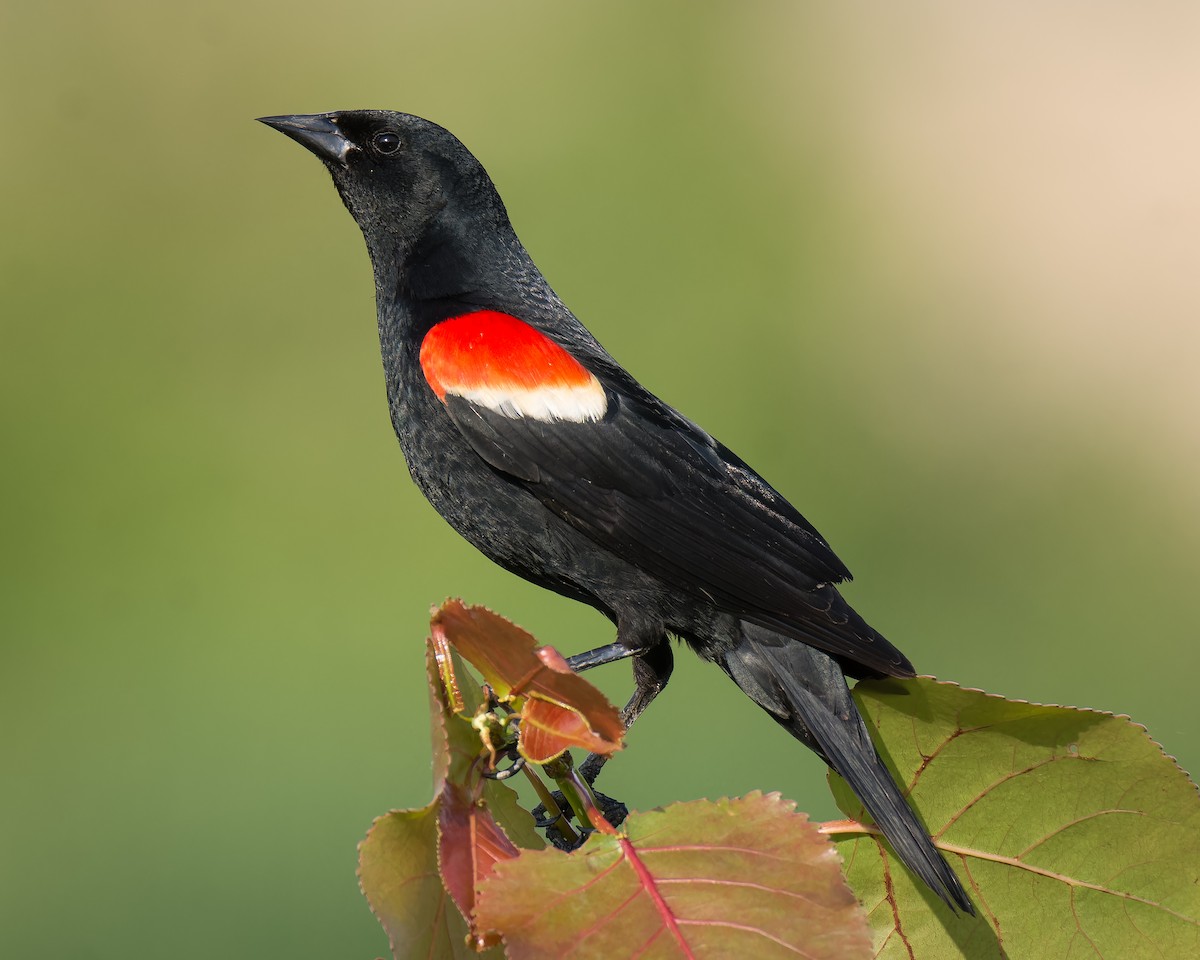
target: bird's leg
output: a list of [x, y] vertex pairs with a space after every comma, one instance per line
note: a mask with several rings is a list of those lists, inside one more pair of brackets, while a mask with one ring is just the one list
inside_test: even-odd
[[619, 640], [611, 644], [575, 655], [567, 658], [567, 662], [573, 671], [579, 672], [636, 655], [640, 652]]
[[[634, 658], [633, 667], [635, 691], [619, 715], [626, 730], [667, 684], [673, 669], [673, 655], [668, 638], [659, 633], [649, 641], [637, 643], [617, 642], [568, 658], [567, 662], [576, 672], [630, 657]], [[596, 792], [596, 799], [605, 818], [615, 826], [622, 822], [628, 811], [623, 803]], [[577, 770], [590, 786], [609, 757], [600, 754], [590, 754]], [[546, 826], [545, 805], [540, 805], [532, 811], [539, 826]], [[555, 800], [565, 803], [560, 794], [555, 794]], [[547, 837], [557, 845], [552, 834]]]
[[627, 729], [667, 685], [673, 671], [673, 653], [669, 642], [664, 638], [661, 642], [636, 654], [633, 663], [633, 671], [635, 683], [635, 691], [621, 713], [621, 719]]
[[[637, 718], [666, 686], [673, 671], [673, 654], [669, 641], [663, 637], [658, 643], [623, 656], [634, 655], [633, 667], [635, 691], [619, 715], [627, 731]], [[589, 784], [593, 783], [609, 755], [592, 754], [580, 765], [579, 772]], [[610, 646], [624, 646], [619, 642]], [[590, 653], [601, 653], [600, 649]]]

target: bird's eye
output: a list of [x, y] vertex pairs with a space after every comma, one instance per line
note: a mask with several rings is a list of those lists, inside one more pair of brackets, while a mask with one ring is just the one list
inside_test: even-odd
[[401, 142], [399, 136], [392, 132], [385, 132], [376, 133], [372, 140], [372, 144], [376, 151], [383, 155], [388, 155], [393, 154], [399, 150]]

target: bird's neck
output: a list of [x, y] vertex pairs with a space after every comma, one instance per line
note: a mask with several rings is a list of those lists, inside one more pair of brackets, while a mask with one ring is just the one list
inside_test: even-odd
[[381, 340], [419, 342], [433, 325], [448, 318], [481, 309], [494, 309], [520, 313], [522, 304], [544, 300], [553, 294], [510, 226], [504, 214], [489, 224], [462, 217], [435, 218], [414, 241], [384, 235], [368, 236], [368, 245], [374, 270]]
[[473, 225], [469, 218], [455, 217], [445, 224], [436, 220], [413, 241], [373, 231], [365, 233], [375, 275], [380, 346], [394, 422], [398, 429], [409, 392], [422, 387], [419, 358], [420, 344], [430, 329], [440, 321], [487, 308], [520, 316], [556, 298], [506, 221]]

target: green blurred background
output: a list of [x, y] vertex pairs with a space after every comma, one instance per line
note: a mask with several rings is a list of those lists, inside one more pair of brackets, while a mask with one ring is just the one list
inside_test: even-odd
[[[492, 171], [522, 237], [560, 294], [632, 372], [755, 464], [817, 524], [857, 575], [850, 598], [926, 672], [1015, 697], [1129, 712], [1188, 767], [1200, 767], [1193, 703], [1197, 651], [1200, 446], [1197, 441], [1200, 190], [1198, 7], [1187, 3], [1010, 5], [514, 3], [172, 4], [118, 0], [104, 4], [5, 4], [0, 12], [3, 118], [0, 416], [3, 432], [0, 610], [0, 957], [373, 957], [387, 947], [355, 886], [355, 846], [375, 814], [429, 798], [421, 645], [430, 604], [451, 593], [494, 607], [569, 653], [609, 641], [607, 621], [497, 571], [449, 532], [411, 486], [387, 421], [375, 338], [372, 278], [360, 236], [317, 161], [252, 117], [377, 105], [419, 113], [454, 129]], [[718, 672], [689, 656], [604, 780], [633, 806], [778, 788], [819, 817], [833, 816], [819, 764], [744, 701]], [[630, 689], [624, 666], [600, 678], [615, 699]]]

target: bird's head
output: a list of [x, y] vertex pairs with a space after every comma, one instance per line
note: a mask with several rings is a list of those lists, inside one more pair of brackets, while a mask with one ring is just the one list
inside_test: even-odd
[[300, 143], [322, 160], [330, 172], [343, 201], [363, 231], [374, 260], [384, 257], [401, 265], [434, 232], [441, 243], [444, 232], [433, 227], [449, 225], [456, 232], [483, 233], [472, 227], [509, 228], [505, 209], [483, 167], [455, 136], [440, 126], [416, 116], [385, 110], [353, 110], [310, 115], [263, 117], [261, 121]]

